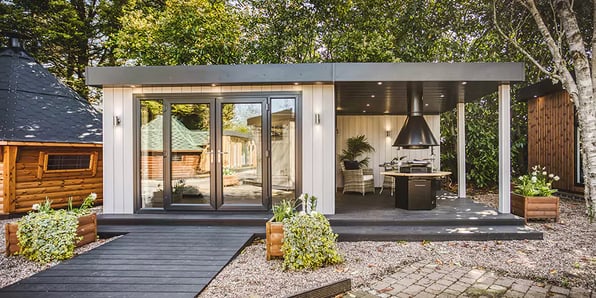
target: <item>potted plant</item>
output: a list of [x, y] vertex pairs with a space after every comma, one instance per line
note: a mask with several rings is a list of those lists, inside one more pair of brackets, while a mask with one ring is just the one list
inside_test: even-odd
[[558, 222], [559, 216], [559, 198], [553, 195], [557, 190], [552, 188], [552, 183], [559, 180], [559, 177], [553, 174], [548, 174], [545, 167], [536, 166], [532, 167], [532, 172], [528, 174], [520, 176], [514, 183], [514, 190], [511, 194], [511, 212], [516, 215], [523, 217], [527, 220], [533, 218], [538, 218], [547, 219], [554, 218], [555, 222]]
[[91, 212], [90, 208], [97, 197], [96, 193], [92, 193], [84, 199], [80, 208], [72, 208], [72, 197], [68, 202], [68, 209], [55, 210], [51, 208], [51, 201], [47, 199], [42, 204], [34, 204], [31, 211], [16, 222], [5, 224], [6, 255], [20, 254], [34, 261], [45, 263], [55, 260], [67, 259], [73, 256], [74, 248], [96, 241], [97, 237], [97, 229], [96, 214]]
[[223, 169], [223, 185], [226, 186], [230, 186], [239, 184], [239, 180], [237, 176], [235, 171], [234, 171], [230, 168], [227, 167]]
[[284, 234], [283, 227], [283, 221], [294, 216], [296, 211], [296, 204], [295, 200], [283, 200], [278, 204], [273, 206], [273, 216], [270, 220], [266, 222], [266, 256], [268, 261], [273, 257], [282, 257], [283, 253], [281, 249]]
[[347, 148], [343, 149], [342, 152], [338, 156], [340, 161], [356, 161], [359, 168], [363, 167], [367, 167], [369, 162], [369, 156], [359, 161], [356, 159], [361, 155], [365, 153], [375, 152], [374, 146], [373, 148], [368, 142], [365, 135], [358, 135], [358, 136], [347, 138]]

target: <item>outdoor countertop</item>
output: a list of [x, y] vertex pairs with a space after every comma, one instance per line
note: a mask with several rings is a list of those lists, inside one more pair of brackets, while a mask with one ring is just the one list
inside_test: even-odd
[[439, 177], [446, 176], [452, 174], [451, 172], [443, 171], [434, 172], [428, 173], [403, 173], [395, 171], [386, 171], [380, 173], [381, 175], [394, 176], [416, 177]]

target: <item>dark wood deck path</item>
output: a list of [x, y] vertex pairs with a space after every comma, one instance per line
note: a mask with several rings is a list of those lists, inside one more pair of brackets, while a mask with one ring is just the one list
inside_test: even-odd
[[0, 289], [0, 297], [190, 297], [197, 295], [218, 273], [251, 239], [262, 227], [208, 226], [113, 226], [103, 228], [110, 233], [128, 232], [122, 237], [7, 287]]

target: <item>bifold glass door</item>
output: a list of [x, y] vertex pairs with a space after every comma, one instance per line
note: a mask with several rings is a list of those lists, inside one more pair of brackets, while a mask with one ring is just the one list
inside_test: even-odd
[[296, 131], [295, 98], [241, 97], [226, 97], [205, 99], [197, 98], [146, 100], [140, 100], [140, 187], [143, 208], [163, 208], [173, 210], [262, 210], [269, 209], [273, 201], [293, 198], [295, 194], [296, 176]]

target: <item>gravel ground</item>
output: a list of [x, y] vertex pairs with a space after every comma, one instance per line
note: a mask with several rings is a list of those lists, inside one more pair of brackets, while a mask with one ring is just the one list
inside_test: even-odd
[[[353, 287], [365, 286], [387, 274], [395, 272], [397, 268], [421, 260], [430, 260], [439, 264], [446, 263], [490, 270], [514, 278], [525, 278], [537, 281], [542, 281], [565, 287], [576, 286], [596, 291], [596, 224], [589, 224], [583, 212], [585, 208], [584, 202], [562, 199], [560, 208], [561, 216], [559, 223], [535, 221], [528, 223], [530, 227], [544, 232], [544, 240], [520, 241], [459, 241], [437, 242], [348, 242], [338, 243], [338, 248], [346, 260], [344, 264], [323, 268], [317, 271], [295, 272], [285, 272], [281, 270], [281, 260], [265, 261], [265, 243], [259, 240], [249, 246], [219, 274], [199, 297], [283, 297], [347, 278], [351, 278]], [[496, 207], [497, 196], [493, 194], [477, 195], [477, 200]]]
[[[0, 288], [7, 286], [20, 280], [28, 277], [38, 272], [54, 266], [60, 263], [59, 261], [52, 262], [44, 265], [31, 261], [21, 256], [13, 256], [7, 257], [5, 253], [5, 238], [4, 227], [6, 223], [18, 221], [18, 217], [10, 219], [0, 220], [1, 233], [0, 234], [0, 243], [2, 243], [2, 247], [0, 249]], [[98, 241], [85, 245], [81, 247], [75, 248], [75, 255], [77, 255], [92, 249], [117, 238], [117, 237], [106, 239], [99, 239]], [[98, 214], [102, 212], [102, 206], [98, 206], [91, 209]]]
[[[508, 276], [543, 281], [566, 287], [576, 286], [596, 291], [596, 224], [589, 224], [583, 212], [585, 208], [583, 201], [561, 199], [561, 219], [559, 223], [534, 221], [530, 223], [530, 227], [544, 232], [544, 241], [477, 241], [423, 242], [338, 242], [338, 248], [346, 260], [344, 264], [332, 266], [315, 271], [293, 272], [285, 272], [281, 270], [281, 260], [266, 261], [264, 240], [260, 240], [245, 248], [210, 284], [199, 297], [283, 297], [347, 278], [351, 278], [353, 287], [365, 286], [405, 265], [421, 260], [431, 260], [439, 264], [446, 263], [492, 270]], [[59, 263], [57, 262], [42, 266], [18, 256], [14, 257], [5, 257], [2, 247], [0, 258], [0, 288], [8, 285]], [[494, 194], [476, 196], [477, 200], [495, 206], [497, 198]], [[77, 255], [98, 246], [110, 240], [102, 240], [76, 249]], [[1, 226], [16, 219], [0, 220]], [[0, 233], [0, 243], [4, 243], [4, 233]]]

